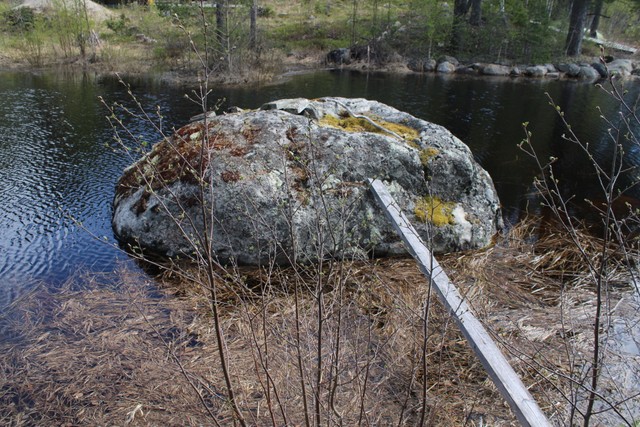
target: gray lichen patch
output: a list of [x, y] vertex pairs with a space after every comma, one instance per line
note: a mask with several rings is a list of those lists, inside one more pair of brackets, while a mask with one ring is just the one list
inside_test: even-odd
[[[435, 253], [484, 247], [500, 226], [499, 204], [490, 177], [474, 160], [469, 148], [445, 129], [380, 103], [362, 99], [324, 98], [316, 100], [295, 99], [271, 102], [269, 108], [209, 118], [206, 130], [203, 122], [194, 122], [180, 129], [170, 138], [157, 144], [150, 153], [125, 171], [119, 182], [114, 205], [113, 228], [119, 239], [170, 256], [195, 250], [185, 232], [195, 236], [212, 231], [212, 247], [221, 262], [233, 260], [244, 263], [307, 261], [328, 257], [379, 255], [398, 252], [403, 246], [369, 193], [366, 182], [370, 177], [386, 181], [391, 194], [410, 215], [419, 234], [432, 243]], [[214, 226], [204, 227], [203, 205]], [[175, 218], [180, 218], [182, 227], [176, 227]]]

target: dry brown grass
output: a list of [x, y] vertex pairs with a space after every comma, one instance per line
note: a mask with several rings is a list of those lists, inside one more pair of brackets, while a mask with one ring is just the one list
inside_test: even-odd
[[[426, 372], [422, 369], [423, 315], [429, 287], [412, 260], [403, 258], [338, 264], [322, 269], [322, 276], [316, 268], [263, 270], [245, 269], [220, 275], [222, 323], [237, 401], [250, 425], [304, 425], [304, 414], [297, 354], [295, 288], [298, 292], [299, 342], [305, 386], [311, 405], [315, 391], [318, 305], [311, 292], [321, 278], [324, 287], [323, 372], [320, 394], [324, 419], [342, 425], [416, 425], [422, 409], [421, 389], [426, 382], [427, 425], [516, 425], [514, 417], [447, 314], [435, 302], [429, 313]], [[168, 273], [160, 289], [146, 278], [124, 270], [116, 277], [81, 276], [57, 291], [40, 288], [0, 317], [4, 340], [0, 344], [0, 423], [10, 425], [211, 425], [210, 410], [221, 425], [230, 425], [232, 413], [226, 399], [206, 290]], [[589, 332], [585, 321], [593, 308], [593, 295], [584, 285], [565, 290], [566, 284], [544, 269], [559, 265], [553, 250], [545, 249], [542, 263], [536, 255], [540, 248], [515, 233], [489, 250], [445, 256], [442, 264], [480, 317], [511, 356], [512, 363], [548, 415], [558, 421], [565, 418], [567, 384], [559, 374], [571, 375], [567, 339], [579, 342]], [[562, 316], [568, 306], [575, 308], [571, 317]], [[199, 281], [197, 271], [190, 271], [194, 280]]]

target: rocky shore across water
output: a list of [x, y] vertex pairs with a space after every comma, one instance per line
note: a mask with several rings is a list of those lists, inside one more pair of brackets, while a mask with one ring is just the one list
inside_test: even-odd
[[[596, 58], [590, 61], [565, 62], [525, 65], [517, 65], [502, 63], [495, 63], [477, 62], [465, 63], [452, 56], [444, 55], [437, 59], [431, 58], [412, 58], [406, 61], [406, 67], [412, 72], [487, 76], [501, 76], [564, 79], [572, 79], [588, 81], [595, 81], [613, 76], [625, 78], [640, 78], [640, 61], [635, 59], [606, 57], [602, 59]], [[327, 65], [348, 66], [362, 60], [358, 54], [347, 47], [330, 51], [326, 57]]]

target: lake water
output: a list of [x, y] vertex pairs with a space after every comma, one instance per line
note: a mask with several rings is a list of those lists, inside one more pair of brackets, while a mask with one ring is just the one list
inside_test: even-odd
[[[4, 72], [0, 77], [0, 307], [40, 279], [55, 286], [77, 270], [110, 271], [127, 256], [91, 236], [96, 236], [114, 242], [110, 226], [111, 204], [116, 180], [131, 159], [114, 149], [113, 132], [105, 118], [107, 111], [97, 97], [131, 104], [126, 89], [115, 79], [89, 75], [37, 74]], [[476, 158], [493, 177], [508, 222], [515, 222], [530, 199], [531, 183], [537, 172], [534, 164], [517, 146], [524, 136], [522, 122], [529, 122], [535, 145], [543, 157], [559, 157], [559, 171], [569, 191], [582, 192], [589, 189], [583, 174], [589, 166], [561, 136], [564, 130], [545, 96], [546, 91], [566, 110], [566, 116], [582, 138], [601, 148], [596, 151], [606, 160], [609, 145], [602, 143], [606, 130], [596, 106], [600, 106], [605, 114], [614, 116], [617, 104], [593, 84], [526, 79], [452, 77], [433, 75], [409, 75], [405, 76], [334, 71], [293, 76], [283, 83], [260, 88], [250, 87], [214, 90], [212, 100], [223, 99], [223, 107], [231, 105], [252, 109], [274, 98], [340, 96], [375, 99], [422, 118], [445, 126], [470, 146]], [[151, 112], [160, 107], [163, 117], [162, 126], [167, 129], [184, 124], [200, 110], [183, 96], [191, 89], [165, 86], [152, 79], [138, 79], [129, 82], [140, 103]], [[125, 121], [134, 134], [151, 142], [159, 138], [152, 125], [144, 120], [128, 117]], [[630, 99], [638, 95], [636, 86], [631, 88]]]

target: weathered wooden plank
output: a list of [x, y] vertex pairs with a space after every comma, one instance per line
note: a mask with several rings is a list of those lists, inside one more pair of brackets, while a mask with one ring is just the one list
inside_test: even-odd
[[447, 309], [455, 318], [461, 330], [484, 367], [522, 425], [536, 427], [550, 426], [550, 423], [520, 379], [482, 325], [471, 311], [468, 305], [454, 286], [408, 220], [399, 208], [381, 181], [369, 179], [370, 187], [378, 202], [409, 250], [412, 255], [417, 261], [422, 272], [430, 279], [437, 294]]

